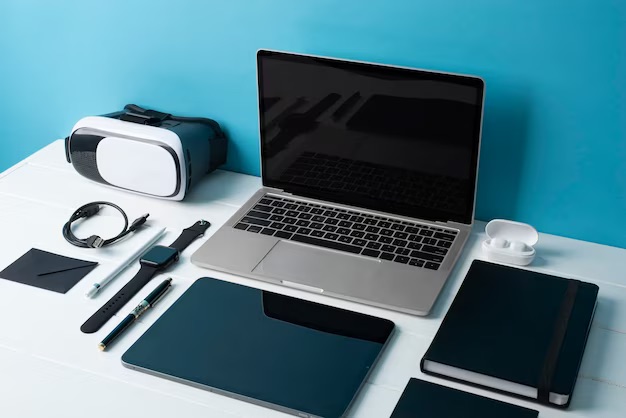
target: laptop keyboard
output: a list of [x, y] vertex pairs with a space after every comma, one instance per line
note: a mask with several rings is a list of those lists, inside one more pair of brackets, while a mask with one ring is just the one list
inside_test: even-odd
[[249, 232], [262, 234], [374, 258], [435, 270], [439, 268], [457, 235], [457, 231], [378, 216], [275, 196], [265, 195], [233, 228]]

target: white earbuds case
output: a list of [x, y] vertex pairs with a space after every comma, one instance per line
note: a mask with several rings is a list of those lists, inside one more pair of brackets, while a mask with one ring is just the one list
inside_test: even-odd
[[536, 252], [533, 246], [538, 242], [538, 234], [535, 228], [530, 225], [523, 223], [501, 219], [494, 219], [486, 225], [485, 231], [488, 238], [482, 244], [483, 251], [486, 255], [488, 259], [498, 262], [520, 265], [528, 265], [533, 261]]

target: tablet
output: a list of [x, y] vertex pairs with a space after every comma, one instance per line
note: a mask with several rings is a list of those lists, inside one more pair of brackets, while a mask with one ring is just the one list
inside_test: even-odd
[[144, 334], [122, 357], [122, 363], [127, 367], [302, 417], [343, 417], [390, 338], [394, 325], [391, 321], [211, 278], [201, 278], [196, 281]]

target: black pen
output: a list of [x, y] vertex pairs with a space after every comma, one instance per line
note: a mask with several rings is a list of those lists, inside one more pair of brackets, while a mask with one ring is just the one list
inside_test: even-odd
[[101, 351], [104, 351], [108, 345], [127, 329], [140, 315], [155, 304], [167, 291], [170, 288], [172, 279], [170, 277], [164, 281], [155, 289], [128, 315], [100, 342], [98, 346]]

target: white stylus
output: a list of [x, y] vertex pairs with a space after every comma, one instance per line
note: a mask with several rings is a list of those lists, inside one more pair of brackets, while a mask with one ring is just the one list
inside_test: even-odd
[[118, 266], [108, 275], [102, 280], [100, 282], [94, 283], [92, 287], [86, 292], [85, 296], [88, 298], [95, 296], [98, 292], [112, 280], [123, 270], [131, 264], [140, 256], [144, 253], [146, 249], [156, 242], [165, 232], [165, 228], [162, 228], [154, 237], [146, 242], [141, 246], [129, 257], [127, 259], [125, 263], [122, 263]]

